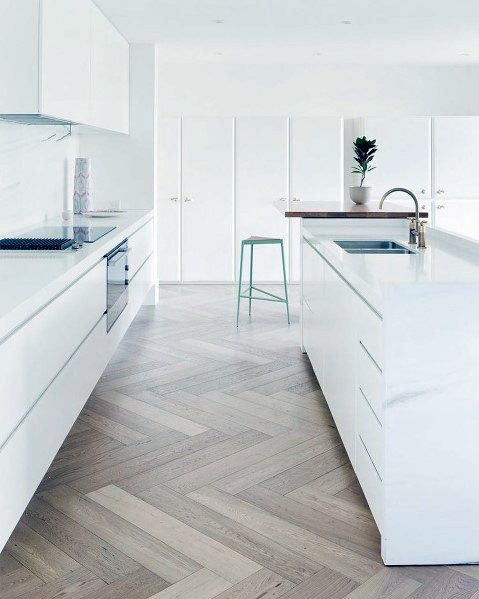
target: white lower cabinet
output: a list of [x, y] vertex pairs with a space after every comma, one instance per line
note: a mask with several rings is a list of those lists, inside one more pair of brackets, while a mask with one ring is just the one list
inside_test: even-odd
[[128, 287], [128, 303], [108, 333], [106, 323], [106, 258], [73, 283], [28, 321], [0, 343], [0, 377], [3, 387], [0, 396], [0, 515], [0, 552], [3, 547], [77, 417], [96, 384], [116, 348], [151, 289], [156, 278], [153, 269], [153, 221], [149, 221], [129, 237], [130, 245], [130, 283]]
[[343, 277], [303, 238], [302, 243], [303, 276], [302, 293], [303, 344], [316, 374], [349, 457], [380, 530], [383, 522], [383, 500], [384, 444], [383, 424], [383, 378], [378, 362], [382, 362], [382, 320], [363, 300]]
[[2, 379], [3, 390], [0, 396], [0, 446], [56, 375], [106, 310], [106, 263], [102, 261], [2, 343], [0, 345], [0, 370], [3, 374]]
[[103, 371], [109, 359], [107, 348], [106, 317], [102, 317], [91, 332], [35, 405], [19, 427], [0, 451], [0, 476], [2, 491], [0, 495], [0, 549], [4, 545], [45, 473]]

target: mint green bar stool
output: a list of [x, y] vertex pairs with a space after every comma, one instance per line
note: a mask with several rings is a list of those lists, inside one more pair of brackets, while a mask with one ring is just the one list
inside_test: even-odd
[[[288, 325], [290, 321], [286, 273], [283, 240], [280, 238], [270, 238], [253, 236], [241, 241], [241, 247], [239, 281], [237, 307], [237, 328], [239, 325], [239, 320], [240, 302], [242, 298], [249, 300], [249, 315], [251, 315], [251, 306], [252, 300], [259, 300], [286, 303]], [[274, 244], [279, 245], [281, 249], [284, 291], [284, 298], [261, 289], [253, 285], [253, 257], [255, 245], [272, 245]], [[244, 251], [245, 246], [250, 246], [250, 258], [249, 281], [249, 286], [242, 291], [242, 278]], [[265, 296], [253, 296], [253, 290], [264, 295]]]

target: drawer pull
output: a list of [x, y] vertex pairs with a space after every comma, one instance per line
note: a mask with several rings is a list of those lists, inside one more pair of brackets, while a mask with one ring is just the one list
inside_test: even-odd
[[372, 356], [366, 347], [361, 340], [359, 342], [361, 347], [376, 367], [381, 374], [382, 374], [382, 370], [381, 368], [376, 361]]
[[368, 399], [364, 393], [361, 387], [359, 385], [359, 390], [368, 407], [372, 413], [375, 419], [381, 428], [382, 428], [382, 424], [377, 415], [375, 411], [371, 405]]
[[382, 478], [377, 469], [371, 456], [369, 451], [364, 442], [360, 434], [358, 434], [359, 439], [376, 473], [378, 478], [382, 483]]

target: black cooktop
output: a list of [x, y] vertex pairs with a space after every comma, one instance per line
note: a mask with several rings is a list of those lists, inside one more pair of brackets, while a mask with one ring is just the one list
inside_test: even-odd
[[61, 250], [66, 249], [74, 244], [74, 240], [65, 238], [7, 238], [3, 239], [0, 239], [0, 250]]
[[0, 239], [0, 250], [61, 250], [66, 249], [74, 244], [93, 243], [108, 233], [115, 229], [115, 227], [73, 226], [58, 226], [56, 227], [43, 227], [31, 230], [14, 238], [8, 238]]

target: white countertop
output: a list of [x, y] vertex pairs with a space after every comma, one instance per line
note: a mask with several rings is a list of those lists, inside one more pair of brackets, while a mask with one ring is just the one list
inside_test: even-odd
[[[408, 239], [406, 235], [378, 231], [372, 234], [341, 235], [342, 224], [339, 220], [334, 233], [330, 230], [326, 233], [312, 221], [303, 221], [303, 234], [313, 246], [363, 297], [376, 311], [382, 314], [383, 300], [385, 293], [395, 286], [415, 286], [418, 290], [425, 285], [479, 285], [479, 242], [435, 229], [427, 228], [427, 248], [417, 250], [415, 254], [398, 255], [370, 254], [350, 254], [335, 244], [333, 240], [360, 239], [384, 239], [396, 241], [407, 246]], [[417, 246], [408, 246], [413, 250]]]
[[[0, 307], [0, 341], [47, 304], [55, 297], [101, 260], [106, 253], [127, 237], [132, 234], [153, 217], [153, 210], [131, 210], [110, 218], [98, 219], [74, 216], [73, 226], [117, 227], [115, 229], [91, 244], [85, 244], [77, 252], [70, 249], [63, 251], [32, 251], [26, 252], [8, 251], [0, 251], [0, 278], [1, 282]], [[37, 226], [62, 226], [63, 222], [59, 219], [41, 223]], [[16, 231], [9, 236], [23, 232], [33, 228], [29, 226], [27, 230]]]

